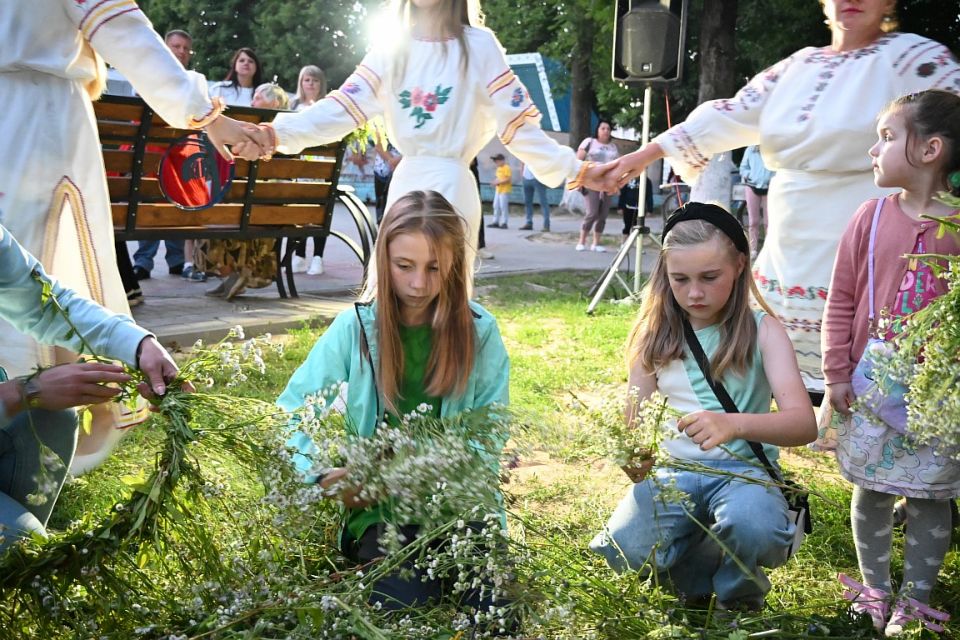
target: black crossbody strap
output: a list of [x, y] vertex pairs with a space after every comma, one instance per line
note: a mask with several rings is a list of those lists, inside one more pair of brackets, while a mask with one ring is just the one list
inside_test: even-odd
[[[683, 317], [683, 328], [686, 341], [706, 381], [727, 413], [740, 413], [738, 408], [722, 384], [714, 379], [711, 373], [710, 363], [692, 327], [687, 319]], [[780, 483], [782, 479], [767, 457], [760, 442], [746, 440], [755, 455], [763, 465], [768, 474], [775, 482]]]

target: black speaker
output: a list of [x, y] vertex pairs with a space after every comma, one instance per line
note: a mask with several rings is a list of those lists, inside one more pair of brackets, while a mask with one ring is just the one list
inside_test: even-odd
[[688, 14], [688, 0], [617, 0], [615, 12], [614, 50], [612, 78], [621, 82], [662, 85], [679, 81], [682, 77]]

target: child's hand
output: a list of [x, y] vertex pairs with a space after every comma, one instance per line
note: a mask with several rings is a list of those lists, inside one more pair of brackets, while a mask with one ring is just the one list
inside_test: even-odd
[[[338, 498], [346, 507], [354, 509], [361, 509], [371, 505], [371, 501], [365, 500], [358, 497], [361, 491], [362, 487], [338, 487], [338, 491], [329, 493], [330, 496]], [[321, 487], [326, 490], [330, 490], [347, 474], [347, 470], [342, 467], [338, 467], [331, 470], [324, 476], [320, 482]]]
[[730, 415], [726, 413], [719, 413], [702, 410], [685, 415], [677, 421], [678, 429], [689, 437], [705, 451], [726, 443], [738, 436], [736, 426]]
[[631, 460], [628, 464], [621, 466], [622, 469], [633, 483], [638, 483], [643, 481], [653, 466], [655, 461], [653, 457], [647, 457], [641, 459]]
[[843, 415], [848, 416], [852, 413], [850, 406], [857, 399], [849, 382], [844, 382], [840, 383], [826, 384], [826, 397], [834, 409]]

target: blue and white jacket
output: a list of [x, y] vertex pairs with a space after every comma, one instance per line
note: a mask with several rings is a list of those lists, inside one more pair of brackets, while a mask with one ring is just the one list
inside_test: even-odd
[[[98, 355], [121, 361], [131, 366], [136, 366], [136, 353], [140, 342], [151, 333], [138, 326], [130, 317], [114, 313], [62, 285], [45, 273], [38, 260], [24, 249], [4, 226], [0, 225], [0, 317], [22, 332], [43, 344], [59, 346], [75, 351], [81, 351], [81, 340], [77, 334], [67, 338], [70, 327], [61, 315], [41, 307], [42, 285], [33, 276], [34, 270], [43, 278], [52, 282], [53, 291], [62, 306], [67, 310], [71, 321], [92, 351]], [[5, 409], [0, 402], [0, 428], [9, 423]], [[5, 371], [0, 367], [0, 380], [6, 379]], [[0, 353], [0, 366], [4, 354]]]

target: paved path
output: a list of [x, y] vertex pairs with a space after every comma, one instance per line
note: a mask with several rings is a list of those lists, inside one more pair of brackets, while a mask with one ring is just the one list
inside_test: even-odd
[[[141, 282], [145, 303], [133, 309], [136, 321], [156, 334], [164, 344], [188, 345], [201, 338], [208, 342], [223, 337], [230, 327], [241, 324], [249, 335], [282, 332], [290, 328], [328, 320], [352, 302], [361, 283], [362, 272], [359, 263], [342, 242], [331, 237], [326, 248], [324, 261], [325, 273], [320, 276], [296, 275], [299, 298], [280, 299], [275, 286], [249, 291], [229, 301], [204, 295], [205, 291], [217, 285], [219, 280], [212, 278], [206, 283], [194, 283], [169, 274], [164, 260], [162, 243], [151, 278]], [[552, 215], [550, 234], [540, 232], [539, 207], [536, 211], [535, 231], [518, 231], [523, 222], [522, 208], [513, 207], [509, 229], [486, 229], [487, 248], [496, 257], [482, 262], [478, 275], [479, 279], [504, 274], [570, 269], [603, 270], [608, 266], [621, 240], [622, 223], [613, 211], [603, 237], [608, 253], [575, 252], [574, 248], [581, 218], [573, 215]], [[355, 236], [350, 217], [344, 210], [336, 210], [333, 227]], [[645, 270], [652, 264], [653, 252], [645, 252]], [[136, 241], [127, 244], [132, 256], [137, 247]], [[660, 220], [657, 216], [652, 225], [659, 230]]]

